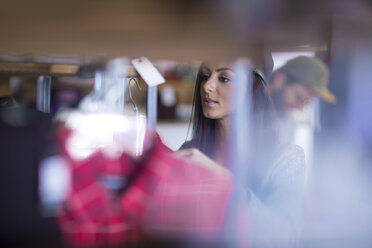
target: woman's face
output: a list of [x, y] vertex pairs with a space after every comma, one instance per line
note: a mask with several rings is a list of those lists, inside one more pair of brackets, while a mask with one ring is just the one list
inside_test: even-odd
[[232, 102], [231, 95], [234, 86], [233, 82], [235, 77], [235, 74], [228, 63], [221, 63], [213, 65], [211, 63], [202, 65], [201, 69], [202, 77], [202, 81], [200, 87], [201, 102], [202, 106], [203, 114], [206, 118], [213, 119], [224, 119], [228, 117], [232, 112], [231, 107]]

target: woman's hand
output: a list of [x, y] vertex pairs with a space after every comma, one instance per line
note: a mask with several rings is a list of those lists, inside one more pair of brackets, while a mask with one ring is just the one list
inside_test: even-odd
[[188, 149], [183, 149], [175, 152], [176, 156], [182, 159], [188, 160], [190, 162], [194, 164], [196, 164], [211, 170], [221, 170], [225, 171], [226, 169], [221, 165], [217, 163], [211, 159], [199, 150], [195, 148], [192, 148]]

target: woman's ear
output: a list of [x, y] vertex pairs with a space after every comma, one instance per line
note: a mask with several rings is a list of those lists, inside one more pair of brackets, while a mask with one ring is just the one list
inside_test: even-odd
[[285, 73], [283, 72], [278, 72], [274, 75], [273, 76], [271, 84], [271, 87], [273, 91], [277, 91], [283, 89], [286, 83], [287, 79], [287, 77]]

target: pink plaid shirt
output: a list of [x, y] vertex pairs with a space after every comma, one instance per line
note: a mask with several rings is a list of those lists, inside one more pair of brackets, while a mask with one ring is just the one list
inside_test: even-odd
[[[77, 161], [71, 158], [65, 148], [65, 144], [72, 131], [65, 129], [59, 129], [59, 136], [64, 154], [68, 157], [72, 174], [71, 189], [66, 197], [64, 206], [60, 209], [59, 222], [62, 231], [68, 243], [95, 245], [123, 243], [127, 241], [134, 241], [146, 236], [159, 236], [176, 237], [194, 235], [205, 237], [218, 234], [223, 224], [227, 204], [232, 189], [231, 174], [226, 170], [218, 170], [208, 169], [176, 158], [170, 150], [161, 142], [159, 138], [155, 138], [154, 146], [138, 160], [124, 154], [118, 159], [111, 159], [98, 152], [81, 161]], [[115, 192], [107, 187], [103, 179], [107, 178], [122, 178], [125, 183], [124, 188], [119, 192]]]

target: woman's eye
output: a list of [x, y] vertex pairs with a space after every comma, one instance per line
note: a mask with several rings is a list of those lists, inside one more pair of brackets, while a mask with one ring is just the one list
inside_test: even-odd
[[220, 81], [226, 83], [231, 81], [231, 79], [227, 77], [221, 76], [219, 78]]
[[202, 74], [201, 78], [203, 82], [204, 81], [207, 81], [210, 76], [207, 74]]

